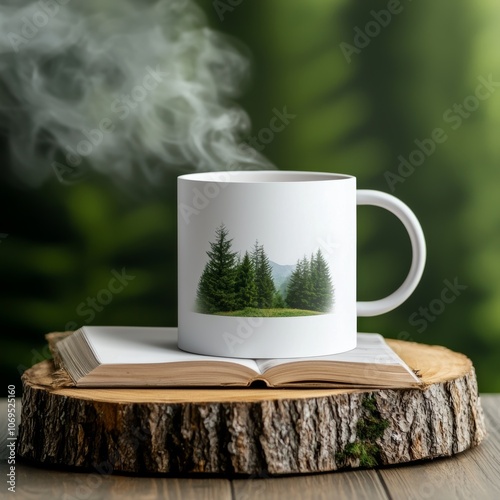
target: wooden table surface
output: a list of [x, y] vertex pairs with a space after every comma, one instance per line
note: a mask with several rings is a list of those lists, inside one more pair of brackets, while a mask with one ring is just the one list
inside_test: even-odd
[[485, 415], [488, 435], [480, 446], [452, 457], [420, 463], [383, 468], [287, 477], [230, 479], [210, 478], [149, 478], [49, 470], [16, 462], [16, 493], [11, 496], [5, 479], [9, 467], [6, 460], [6, 442], [5, 435], [7, 411], [6, 400], [0, 401], [0, 436], [1, 452], [0, 471], [1, 475], [0, 498], [35, 499], [122, 499], [126, 498], [143, 499], [203, 499], [224, 500], [273, 499], [284, 498], [288, 500], [299, 499], [408, 499], [500, 499], [500, 395], [482, 395], [481, 400]]

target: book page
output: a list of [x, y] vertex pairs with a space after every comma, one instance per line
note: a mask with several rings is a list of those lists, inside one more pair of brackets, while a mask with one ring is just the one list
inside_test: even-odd
[[85, 336], [91, 349], [98, 360], [102, 365], [121, 364], [146, 364], [184, 362], [213, 362], [232, 363], [244, 366], [260, 374], [257, 364], [254, 360], [218, 357], [195, 354], [180, 350], [177, 346], [177, 328], [159, 327], [113, 327], [85, 326], [80, 329]]
[[277, 359], [258, 359], [256, 362], [262, 374], [272, 368], [284, 364], [308, 361], [312, 362], [316, 360], [323, 361], [358, 363], [381, 365], [394, 365], [407, 366], [388, 345], [382, 335], [371, 333], [358, 333], [357, 338], [357, 348], [344, 353], [323, 356], [299, 358]]

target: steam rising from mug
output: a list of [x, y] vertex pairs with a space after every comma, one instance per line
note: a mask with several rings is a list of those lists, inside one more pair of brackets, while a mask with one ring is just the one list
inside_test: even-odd
[[137, 168], [151, 181], [159, 179], [164, 172], [185, 167], [195, 170], [269, 168], [270, 163], [249, 146], [240, 144], [241, 137], [249, 132], [250, 123], [247, 113], [232, 101], [237, 95], [248, 70], [248, 61], [229, 39], [207, 27], [203, 12], [191, 0], [129, 1], [112, 2], [57, 0], [0, 1], [0, 108], [2, 127], [6, 127], [16, 174], [27, 183], [36, 187], [52, 174], [54, 160], [72, 168], [89, 166], [120, 179], [129, 178]]

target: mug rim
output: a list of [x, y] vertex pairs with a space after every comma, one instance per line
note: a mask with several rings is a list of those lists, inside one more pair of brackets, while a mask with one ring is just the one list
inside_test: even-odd
[[355, 177], [347, 174], [343, 174], [328, 172], [302, 171], [286, 170], [245, 170], [231, 171], [226, 170], [222, 171], [208, 171], [185, 174], [178, 176], [178, 180], [183, 180], [197, 182], [219, 182], [235, 184], [264, 184], [320, 182], [329, 181], [343, 181], [355, 179]]

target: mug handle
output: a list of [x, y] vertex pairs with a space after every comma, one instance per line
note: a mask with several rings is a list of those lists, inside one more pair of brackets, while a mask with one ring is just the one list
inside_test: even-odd
[[409, 235], [412, 248], [412, 261], [410, 270], [405, 280], [397, 290], [388, 296], [382, 299], [373, 301], [357, 302], [357, 316], [374, 316], [383, 314], [394, 309], [404, 302], [412, 293], [418, 284], [422, 275], [426, 259], [426, 247], [424, 235], [420, 224], [415, 215], [409, 207], [397, 198], [393, 196], [383, 192], [372, 190], [357, 190], [357, 205], [368, 205], [377, 206], [386, 209], [398, 217], [404, 225]]

